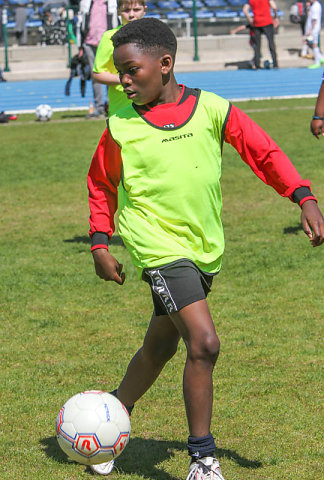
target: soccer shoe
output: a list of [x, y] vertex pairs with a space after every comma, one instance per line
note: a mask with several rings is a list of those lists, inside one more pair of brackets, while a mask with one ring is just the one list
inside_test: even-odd
[[308, 65], [308, 69], [316, 69], [321, 68], [321, 64], [319, 62], [318, 64], [316, 63], [314, 64], [313, 64], [309, 66]]
[[95, 465], [90, 465], [91, 470], [96, 473], [100, 475], [104, 475], [105, 476], [110, 474], [113, 469], [114, 465], [114, 460], [112, 460], [108, 462]]
[[211, 457], [204, 457], [197, 460], [192, 461], [189, 467], [189, 472], [188, 476], [186, 480], [225, 480], [222, 475], [219, 463], [215, 458]]

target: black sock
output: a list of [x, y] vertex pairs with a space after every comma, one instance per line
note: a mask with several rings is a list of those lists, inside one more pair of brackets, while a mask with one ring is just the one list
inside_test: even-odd
[[[131, 416], [132, 411], [134, 407], [134, 405], [130, 406], [128, 406], [124, 405], [128, 412], [129, 416]], [[117, 395], [117, 389], [114, 390], [110, 392], [109, 393], [117, 398], [118, 398]]]
[[214, 454], [216, 447], [213, 435], [210, 433], [209, 435], [201, 437], [189, 436], [188, 439], [188, 454], [194, 459], [196, 459], [208, 456], [214, 456]]

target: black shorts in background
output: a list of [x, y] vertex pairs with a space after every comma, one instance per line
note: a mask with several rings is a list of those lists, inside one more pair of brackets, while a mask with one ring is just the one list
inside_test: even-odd
[[147, 268], [143, 270], [142, 279], [150, 284], [155, 313], [156, 316], [171, 314], [192, 303], [206, 298], [211, 288], [214, 275], [202, 271], [197, 267], [195, 263], [187, 259], [180, 259], [160, 267], [152, 268]]

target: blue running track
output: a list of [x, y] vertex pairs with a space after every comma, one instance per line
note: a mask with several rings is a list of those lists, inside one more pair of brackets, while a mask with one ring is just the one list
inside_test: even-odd
[[[305, 68], [296, 68], [294, 69], [264, 70], [255, 71], [249, 70], [215, 71], [207, 72], [176, 73], [178, 83], [183, 83], [190, 87], [197, 87], [214, 92], [230, 100], [259, 99], [269, 98], [312, 97], [317, 96], [321, 82], [322, 74], [322, 69], [312, 70]], [[86, 96], [82, 99], [80, 91], [80, 78], [73, 78], [70, 96], [64, 96], [64, 90], [67, 79], [10, 82], [0, 83], [0, 111], [11, 113], [33, 112], [38, 104], [48, 103], [54, 110], [87, 109], [92, 98], [92, 91], [91, 82], [87, 82]]]

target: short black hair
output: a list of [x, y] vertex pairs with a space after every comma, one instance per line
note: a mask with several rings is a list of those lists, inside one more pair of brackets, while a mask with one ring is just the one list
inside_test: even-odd
[[177, 46], [177, 40], [171, 29], [163, 22], [155, 18], [142, 18], [131, 22], [125, 25], [114, 34], [111, 39], [115, 48], [125, 44], [131, 43], [135, 44], [144, 50], [148, 50], [171, 54], [174, 60], [176, 54]]

